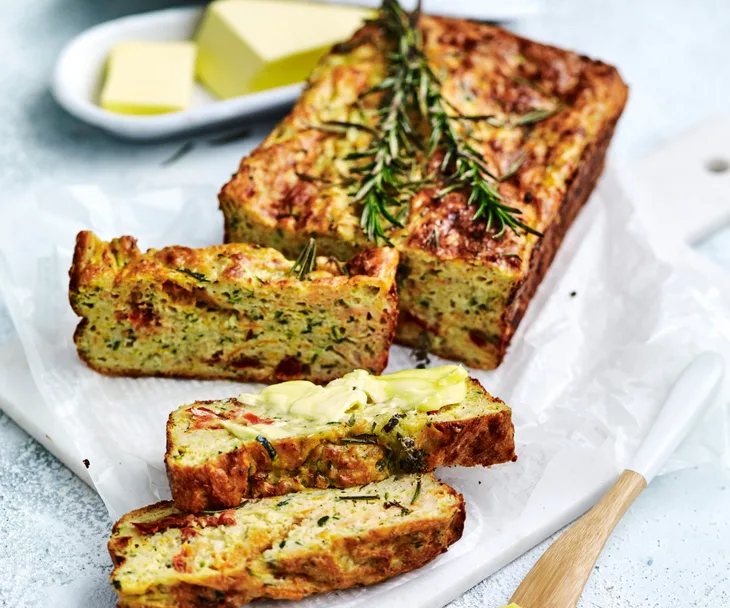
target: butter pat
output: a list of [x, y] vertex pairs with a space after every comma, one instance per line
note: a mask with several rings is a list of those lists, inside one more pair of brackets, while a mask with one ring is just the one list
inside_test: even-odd
[[199, 80], [220, 98], [230, 98], [244, 94], [294, 83], [305, 80], [320, 58], [335, 44], [351, 36], [373, 11], [356, 7], [318, 4], [286, 0], [217, 0], [209, 5], [197, 36], [199, 49], [196, 71]]
[[148, 115], [178, 111], [189, 107], [192, 95], [195, 68], [196, 48], [194, 42], [182, 41], [180, 42], [131, 42], [119, 44], [112, 49], [108, 58], [105, 82], [100, 97], [100, 106], [111, 111], [126, 114]]
[[[255, 394], [240, 394], [238, 400], [247, 405], [252, 406], [265, 417], [275, 417], [288, 416], [296, 419], [324, 424], [344, 419], [356, 411], [365, 416], [378, 414], [387, 409], [394, 412], [421, 411], [434, 411], [446, 406], [459, 403], [466, 398], [468, 373], [459, 365], [448, 365], [429, 369], [408, 370], [378, 377], [361, 370], [352, 371], [322, 387], [307, 381], [292, 381], [270, 386]], [[260, 434], [270, 438], [279, 438], [270, 433], [278, 428], [274, 425], [249, 425], [242, 431], [225, 423], [225, 428], [238, 437], [243, 438], [240, 433], [247, 433], [253, 437]]]

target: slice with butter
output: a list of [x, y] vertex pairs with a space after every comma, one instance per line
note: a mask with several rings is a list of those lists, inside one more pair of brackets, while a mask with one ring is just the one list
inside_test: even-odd
[[192, 98], [196, 52], [195, 43], [187, 41], [165, 41], [163, 42], [127, 42], [116, 45], [111, 51], [107, 61], [106, 76], [100, 97], [100, 105], [107, 110], [125, 114], [150, 115], [183, 110], [189, 106]]
[[272, 385], [255, 394], [244, 393], [235, 399], [194, 403], [175, 410], [168, 420], [166, 466], [173, 499], [180, 509], [193, 512], [237, 506], [243, 498], [279, 495], [314, 487], [346, 487], [361, 485], [401, 473], [425, 473], [439, 466], [489, 466], [515, 459], [511, 409], [490, 395], [457, 364], [434, 368], [403, 371], [376, 377], [362, 370], [351, 372], [323, 387], [301, 380]]
[[209, 5], [197, 35], [199, 50], [197, 64], [197, 78], [217, 96], [224, 99], [298, 82], [306, 79], [320, 57], [326, 53], [332, 45], [351, 36], [373, 12], [359, 7], [327, 5], [289, 0], [216, 0]]

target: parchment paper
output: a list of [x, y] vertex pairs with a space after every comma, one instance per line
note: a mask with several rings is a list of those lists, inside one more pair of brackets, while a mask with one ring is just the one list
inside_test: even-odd
[[[571, 230], [522, 322], [503, 365], [494, 372], [471, 371], [492, 392], [513, 407], [519, 462], [487, 469], [443, 469], [438, 474], [464, 494], [469, 508], [464, 538], [445, 555], [423, 569], [371, 588], [306, 599], [303, 606], [356, 605], [400, 606], [406, 594], [413, 606], [439, 606], [497, 569], [585, 510], [625, 465], [647, 431], [674, 378], [696, 353], [709, 349], [718, 350], [730, 363], [730, 286], [726, 274], [701, 262], [685, 247], [661, 257], [636, 220], [633, 204], [623, 193], [616, 175], [609, 172]], [[0, 287], [42, 399], [8, 406], [8, 415], [19, 420], [30, 420], [73, 446], [79, 459], [89, 459], [89, 475], [114, 519], [130, 510], [169, 496], [162, 461], [167, 413], [192, 400], [232, 396], [255, 387], [243, 384], [149, 379], [112, 379], [91, 371], [77, 357], [71, 336], [78, 320], [68, 306], [68, 274], [76, 231], [90, 228], [106, 239], [128, 233], [139, 238], [141, 249], [176, 244], [202, 246], [222, 241], [222, 220], [214, 196], [219, 184], [143, 186], [123, 183], [69, 187], [49, 186], [34, 188], [25, 199], [4, 205], [0, 230]], [[668, 468], [684, 467], [716, 459], [730, 465], [730, 430], [728, 426], [726, 385], [722, 398], [673, 458]], [[388, 371], [415, 366], [409, 350], [394, 346]], [[432, 356], [431, 365], [443, 363]]]

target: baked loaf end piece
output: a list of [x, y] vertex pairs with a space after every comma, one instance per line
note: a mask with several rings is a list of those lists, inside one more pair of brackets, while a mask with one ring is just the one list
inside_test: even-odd
[[[487, 466], [516, 460], [511, 410], [502, 401], [489, 395], [476, 380], [466, 378], [466, 372], [456, 365], [422, 371], [430, 372], [452, 368], [462, 371], [465, 377], [464, 396], [455, 403], [426, 411], [415, 408], [398, 408], [390, 403], [374, 403], [371, 398], [360, 404], [343, 403], [341, 414], [329, 411], [329, 418], [310, 415], [303, 417], [251, 400], [257, 395], [242, 395], [237, 399], [201, 402], [179, 408], [170, 415], [167, 427], [167, 448], [165, 459], [173, 500], [181, 510], [193, 512], [237, 506], [244, 498], [280, 495], [308, 488], [349, 487], [383, 479], [394, 474], [432, 471], [439, 466]], [[354, 372], [318, 391], [304, 399], [331, 402], [327, 390], [343, 389], [345, 397], [354, 393], [345, 384], [362, 372]], [[420, 374], [422, 369], [381, 376], [375, 381], [382, 382]], [[270, 388], [283, 392], [287, 385], [299, 385], [304, 383], [287, 383]], [[292, 390], [305, 391], [306, 387], [291, 386]], [[303, 410], [299, 401], [291, 408]]]
[[371, 584], [423, 566], [461, 538], [466, 513], [462, 496], [429, 474], [421, 476], [403, 476], [347, 490], [311, 490], [281, 498], [254, 499], [234, 510], [196, 516], [182, 513], [167, 501], [129, 513], [114, 525], [108, 548], [115, 567], [110, 579], [119, 596], [120, 608], [236, 608], [256, 599], [299, 599], [310, 594]]
[[[615, 68], [574, 53], [526, 40], [495, 26], [468, 21], [424, 16], [420, 21], [429, 63], [442, 82], [442, 95], [464, 116], [492, 116], [491, 121], [462, 121], [460, 129], [471, 131], [470, 143], [480, 152], [493, 175], [506, 176], [521, 157], [523, 161], [512, 177], [497, 185], [506, 205], [519, 209], [523, 221], [544, 234], [540, 237], [508, 231], [499, 239], [484, 220], [474, 221], [475, 208], [468, 205], [469, 192], [456, 191], [439, 198], [440, 184], [425, 188], [413, 196], [404, 229], [391, 229], [389, 236], [402, 255], [399, 276], [400, 314], [396, 340], [412, 346], [426, 334], [433, 352], [478, 368], [495, 368], [501, 361], [513, 334], [572, 221], [589, 196], [603, 168], [605, 153], [627, 97], [627, 89]], [[361, 209], [350, 202], [354, 191], [343, 185], [352, 177], [346, 155], [366, 149], [372, 137], [366, 132], [351, 128], [345, 136], [312, 127], [328, 121], [362, 122], [378, 101], [377, 95], [359, 96], [383, 80], [386, 69], [386, 43], [376, 27], [370, 24], [322, 60], [293, 111], [249, 157], [243, 159], [237, 173], [219, 195], [228, 241], [255, 240], [291, 253], [313, 234], [326, 252], [346, 257], [368, 244], [358, 222]], [[533, 111], [559, 110], [549, 118], [527, 125]]]
[[133, 238], [126, 236], [105, 243], [89, 231], [78, 234], [70, 278], [70, 299], [73, 310], [82, 318], [74, 337], [80, 357], [93, 369], [109, 375], [164, 376], [270, 382], [304, 378], [320, 384], [360, 367], [379, 374], [386, 366], [397, 319], [397, 298], [395, 281], [398, 253], [389, 248], [365, 250], [343, 266], [333, 259], [317, 257], [316, 268], [302, 281], [290, 273], [294, 263], [272, 249], [246, 244], [231, 244], [198, 249], [172, 247], [140, 253]]

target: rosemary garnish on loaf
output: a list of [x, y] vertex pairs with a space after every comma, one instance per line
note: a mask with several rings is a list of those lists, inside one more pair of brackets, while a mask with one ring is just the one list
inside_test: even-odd
[[360, 176], [359, 186], [351, 202], [362, 204], [360, 224], [369, 240], [391, 244], [384, 227], [384, 220], [395, 226], [403, 227], [402, 221], [394, 211], [402, 205], [406, 196], [413, 194], [414, 181], [412, 177], [413, 161], [417, 144], [410, 116], [416, 83], [417, 53], [415, 22], [409, 21], [416, 16], [405, 13], [396, 2], [385, 1], [381, 9], [380, 22], [396, 40], [396, 47], [391, 55], [386, 77], [381, 82], [364, 93], [362, 97], [381, 92], [383, 96], [377, 115], [377, 125], [369, 131], [375, 135], [368, 148], [348, 155], [346, 160], [363, 162], [352, 167], [351, 172]]
[[[506, 204], [498, 189], [498, 183], [514, 177], [523, 159], [519, 158], [503, 176], [496, 176], [488, 167], [484, 157], [473, 145], [468, 131], [462, 134], [458, 124], [463, 121], [484, 121], [497, 129], [532, 125], [553, 115], [559, 108], [534, 110], [512, 121], [501, 120], [494, 116], [465, 116], [442, 96], [441, 83], [430, 67], [425, 54], [422, 34], [417, 25], [420, 14], [420, 0], [412, 12], [405, 11], [396, 0], [384, 0], [378, 17], [374, 20], [392, 41], [387, 73], [383, 80], [363, 94], [384, 93], [377, 114], [377, 125], [370, 127], [353, 123], [332, 123], [321, 127], [333, 131], [356, 127], [372, 134], [373, 138], [367, 150], [350, 154], [345, 160], [366, 162], [353, 165], [351, 172], [359, 175], [358, 187], [351, 201], [362, 205], [361, 226], [369, 240], [391, 244], [386, 232], [387, 226], [403, 226], [404, 204], [419, 186], [436, 179], [443, 184], [437, 195], [441, 197], [455, 191], [469, 192], [468, 204], [475, 207], [474, 221], [483, 219], [497, 240], [508, 228], [517, 233], [522, 231], [541, 236], [539, 232], [520, 219], [521, 210]], [[444, 153], [435, 176], [428, 175], [425, 167], [438, 151]], [[427, 141], [421, 141], [413, 124], [414, 117], [419, 120], [429, 133]]]
[[289, 272], [290, 275], [295, 275], [298, 280], [302, 281], [313, 271], [316, 266], [316, 258], [317, 246], [314, 238], [310, 238], [308, 242], [303, 249]]
[[422, 78], [423, 82], [419, 90], [419, 102], [426, 110], [426, 115], [431, 131], [428, 152], [428, 157], [433, 157], [437, 150], [443, 150], [444, 155], [439, 167], [444, 177], [444, 186], [438, 191], [438, 196], [442, 197], [453, 191], [470, 191], [468, 204], [477, 208], [472, 219], [486, 218], [487, 229], [494, 228], [493, 238], [500, 238], [508, 228], [516, 232], [520, 229], [539, 236], [542, 234], [525, 223], [519, 218], [520, 210], [505, 203], [497, 188], [497, 184], [514, 176], [519, 169], [521, 161], [513, 165], [502, 178], [495, 176], [488, 167], [483, 156], [466, 138], [459, 134], [456, 124], [462, 118], [441, 95], [438, 81], [423, 57]]

